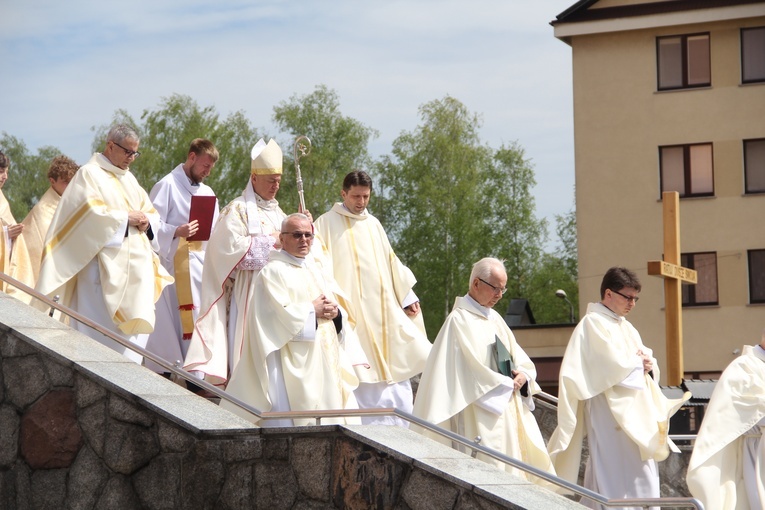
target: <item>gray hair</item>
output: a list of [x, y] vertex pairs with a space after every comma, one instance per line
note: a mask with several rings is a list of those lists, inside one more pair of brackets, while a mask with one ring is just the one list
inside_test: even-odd
[[106, 142], [114, 142], [118, 144], [123, 143], [126, 139], [130, 139], [134, 140], [139, 141], [140, 139], [136, 131], [131, 127], [125, 124], [118, 124], [111, 128], [107, 135]]
[[310, 219], [305, 214], [299, 213], [292, 213], [284, 218], [281, 224], [281, 229], [283, 232], [285, 228], [288, 223], [291, 219], [299, 219], [309, 221], [310, 224]]
[[473, 265], [469, 282], [469, 286], [477, 278], [485, 280], [489, 279], [491, 276], [492, 270], [496, 268], [506, 272], [504, 265], [504, 260], [491, 257], [487, 257], [480, 260]]

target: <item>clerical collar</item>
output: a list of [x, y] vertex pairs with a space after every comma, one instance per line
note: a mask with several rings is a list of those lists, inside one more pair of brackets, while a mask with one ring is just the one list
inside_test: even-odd
[[287, 257], [291, 260], [297, 265], [302, 266], [304, 266], [306, 262], [306, 258], [302, 258], [296, 257], [287, 252], [283, 250], [280, 250], [283, 255]]
[[490, 315], [491, 309], [480, 304], [473, 298], [469, 294], [465, 294], [465, 299], [477, 309], [484, 317], [488, 319]]
[[601, 302], [596, 303], [589, 303], [587, 312], [596, 311], [608, 316], [612, 317], [614, 320], [619, 321], [626, 320], [626, 318], [620, 315], [613, 311]]
[[94, 155], [97, 163], [101, 168], [112, 173], [116, 175], [121, 176], [125, 175], [130, 169], [122, 169], [112, 164], [110, 160], [105, 156], [101, 153], [95, 153]]
[[756, 348], [765, 360], [765, 348], [762, 347], [762, 345], [758, 345], [754, 347]]
[[344, 203], [341, 203], [342, 207], [348, 212], [355, 215], [361, 216], [365, 216], [367, 213], [367, 209], [365, 208], [363, 212], [358, 214], [354, 212], [347, 208]]

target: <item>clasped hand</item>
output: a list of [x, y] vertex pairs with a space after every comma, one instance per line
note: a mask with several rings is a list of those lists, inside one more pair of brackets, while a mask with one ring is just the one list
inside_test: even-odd
[[322, 294], [312, 302], [313, 304], [317, 319], [322, 318], [330, 320], [336, 318], [338, 315], [338, 305], [329, 299], [323, 294]]
[[513, 376], [513, 380], [514, 392], [519, 390], [528, 382], [526, 375], [519, 371], [516, 370], [512, 371]]
[[130, 211], [128, 214], [128, 225], [136, 227], [140, 232], [146, 232], [150, 226], [149, 221], [147, 217], [143, 212], [139, 211]]
[[644, 373], [648, 373], [652, 371], [653, 367], [653, 359], [648, 355], [641, 350], [637, 350], [637, 355], [641, 357], [642, 359]]

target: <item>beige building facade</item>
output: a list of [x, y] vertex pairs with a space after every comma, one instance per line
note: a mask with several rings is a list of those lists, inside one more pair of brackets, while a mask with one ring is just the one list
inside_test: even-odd
[[765, 327], [765, 2], [709, 0], [692, 1], [676, 0], [646, 2], [623, 0], [594, 0], [575, 3], [552, 22], [555, 36], [572, 48], [577, 220], [580, 298], [579, 315], [584, 314], [588, 303], [598, 301], [601, 276], [611, 266], [622, 265], [638, 273], [643, 285], [640, 301], [629, 316], [648, 346], [653, 348], [665, 374], [667, 368], [665, 330], [663, 280], [647, 274], [647, 261], [662, 259], [663, 245], [661, 192], [679, 191], [680, 239], [683, 265], [698, 271], [699, 284], [683, 288], [684, 378], [715, 377], [740, 351], [741, 345], [757, 343]]

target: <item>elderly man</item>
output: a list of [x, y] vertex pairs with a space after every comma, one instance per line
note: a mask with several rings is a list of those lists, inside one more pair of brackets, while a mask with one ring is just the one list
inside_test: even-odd
[[[353, 392], [359, 382], [344, 344], [353, 340], [353, 333], [333, 294], [333, 282], [321, 271], [310, 253], [314, 236], [311, 221], [307, 216], [297, 213], [285, 218], [279, 236], [283, 249], [272, 253], [271, 260], [255, 278], [253, 298], [257, 304], [247, 318], [249, 334], [244, 341], [241, 360], [235, 368], [226, 391], [262, 411], [286, 411], [358, 408]], [[313, 424], [313, 419], [264, 421], [263, 426], [287, 426]], [[227, 403], [221, 405], [252, 420], [251, 415]], [[359, 421], [349, 418], [336, 418], [323, 423], [353, 423]]]
[[[414, 275], [396, 256], [379, 221], [366, 210], [373, 184], [369, 175], [362, 171], [353, 171], [345, 177], [341, 194], [343, 199], [314, 223], [318, 233], [325, 245], [336, 281], [350, 301], [341, 303], [349, 312], [355, 323], [355, 329], [371, 366], [371, 370], [355, 393], [361, 408], [394, 407], [410, 413], [413, 403], [413, 393], [409, 378], [420, 373], [424, 367], [431, 345], [426, 336], [418, 299], [412, 290], [416, 282]], [[364, 417], [363, 424], [395, 424], [408, 427], [408, 423], [396, 417]]]
[[[539, 427], [532, 413], [534, 406], [532, 395], [541, 391], [535, 381], [536, 371], [534, 364], [519, 345], [503, 319], [493, 308], [505, 292], [507, 275], [502, 261], [494, 258], [483, 258], [473, 266], [468, 293], [456, 299], [453, 309], [446, 319], [436, 339], [421, 378], [413, 413], [419, 417], [471, 439], [480, 436], [482, 445], [492, 448], [544, 471], [554, 473]], [[478, 458], [493, 464], [526, 479], [526, 473], [479, 453]], [[430, 436], [448, 445], [452, 442], [435, 435]]]
[[590, 455], [585, 470], [584, 486], [609, 498], [660, 498], [658, 462], [667, 458], [670, 452], [669, 419], [690, 396], [688, 392], [681, 399], [671, 400], [664, 397], [659, 386], [659, 370], [651, 350], [644, 345], [638, 332], [626, 319], [638, 300], [641, 284], [634, 272], [622, 267], [612, 267], [604, 274], [600, 290], [601, 302], [588, 304], [587, 312], [573, 332], [563, 358], [559, 379], [558, 425], [548, 444], [548, 450], [558, 475], [572, 482], [577, 483], [583, 438], [587, 435]]
[[765, 444], [763, 440], [765, 427], [765, 331], [763, 331], [760, 344], [755, 346], [744, 346], [742, 355], [730, 363], [721, 376], [715, 387], [705, 414], [693, 451], [688, 468], [687, 481], [691, 494], [700, 500], [708, 510], [757, 510], [765, 508]]
[[[10, 158], [0, 151], [0, 220], [2, 224], [2, 232], [0, 236], [0, 271], [29, 286], [34, 286], [34, 276], [33, 271], [24, 237], [21, 235], [24, 229], [24, 224], [17, 224], [10, 208], [10, 205], [1, 190], [8, 178], [10, 165]], [[4, 282], [0, 282], [0, 290], [26, 303], [30, 302], [31, 297], [26, 293]]]
[[248, 318], [253, 312], [253, 287], [255, 277], [268, 261], [271, 252], [279, 247], [279, 233], [284, 215], [275, 197], [281, 183], [282, 165], [282, 151], [273, 139], [266, 144], [262, 139], [251, 150], [251, 176], [243, 192], [223, 209], [210, 237], [202, 277], [201, 310], [193, 332], [184, 367], [213, 384], [224, 386], [240, 357], [243, 342], [251, 333], [248, 329]]
[[75, 162], [66, 156], [60, 155], [52, 160], [47, 174], [50, 186], [37, 203], [30, 211], [22, 222], [24, 226], [24, 237], [29, 255], [35, 283], [38, 278], [46, 235], [54, 214], [59, 204], [61, 196], [79, 167]]
[[[159, 249], [156, 237], [160, 218], [147, 196], [128, 167], [138, 157], [139, 137], [133, 129], [125, 125], [117, 125], [108, 132], [104, 153], [96, 153], [74, 176], [62, 197], [47, 234], [37, 288], [39, 292], [50, 297], [61, 295], [61, 302], [114, 333], [127, 335], [130, 342], [143, 347], [154, 327], [156, 302], [165, 286], [174, 280], [161, 265], [155, 250]], [[140, 364], [142, 356], [78, 322], [76, 328]]]
[[[218, 205], [213, 190], [203, 182], [208, 177], [219, 157], [218, 151], [211, 141], [197, 137], [191, 142], [186, 160], [155, 184], [150, 193], [151, 200], [160, 217], [159, 229], [157, 233], [160, 249], [159, 253], [162, 264], [175, 278], [175, 283], [165, 288], [157, 306], [157, 322], [154, 332], [150, 335], [147, 346], [148, 350], [171, 362], [184, 359], [192, 336], [193, 327], [200, 307], [200, 292], [203, 267], [205, 259], [206, 239], [193, 240], [199, 229], [199, 220], [189, 220], [194, 197], [206, 206], [198, 208], [205, 211], [208, 226], [214, 223], [218, 215]], [[158, 372], [165, 372], [163, 368], [148, 360], [146, 366]]]

